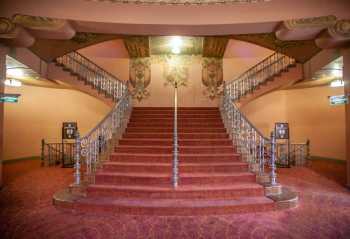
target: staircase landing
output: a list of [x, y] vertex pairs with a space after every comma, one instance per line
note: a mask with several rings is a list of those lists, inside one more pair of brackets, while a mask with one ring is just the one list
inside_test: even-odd
[[179, 127], [179, 186], [174, 190], [171, 185], [173, 150], [173, 110], [169, 108], [134, 108], [126, 131], [110, 157], [97, 172], [95, 178], [95, 183], [87, 186], [82, 195], [77, 196], [68, 191], [57, 193], [54, 198], [54, 202], [57, 207], [78, 211], [94, 213], [106, 213], [117, 214], [121, 213], [136, 214], [171, 215], [196, 215], [253, 212], [272, 210], [276, 208], [276, 203], [271, 198], [264, 196], [264, 187], [256, 182], [256, 175], [248, 171], [248, 164], [242, 161], [225, 130], [218, 108], [180, 108], [178, 121]]

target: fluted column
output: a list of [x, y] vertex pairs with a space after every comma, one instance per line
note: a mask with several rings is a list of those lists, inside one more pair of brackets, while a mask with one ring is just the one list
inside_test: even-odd
[[[350, 101], [349, 103], [345, 105], [345, 109], [346, 119], [345, 118], [346, 126], [346, 149], [347, 169], [347, 185], [350, 189]], [[343, 72], [343, 77], [345, 84], [344, 91], [345, 89], [345, 93], [350, 99], [350, 48], [346, 49], [342, 49], [342, 53], [344, 65]]]

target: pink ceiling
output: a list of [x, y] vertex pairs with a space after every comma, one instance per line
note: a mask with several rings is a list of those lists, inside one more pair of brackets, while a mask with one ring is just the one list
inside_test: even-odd
[[231, 39], [228, 44], [224, 55], [224, 58], [246, 58], [261, 57], [265, 57], [269, 55], [273, 54], [273, 51], [269, 49], [253, 44], [250, 43], [237, 40]]
[[[110, 25], [111, 30], [114, 26], [115, 31], [122, 31], [118, 28], [123, 28], [122, 32], [130, 34], [134, 33], [153, 34], [169, 34], [170, 30], [174, 35], [178, 32], [184, 34], [203, 34], [208, 31], [211, 34], [218, 34], [218, 32], [224, 32], [227, 34], [232, 34], [247, 33], [247, 28], [251, 33], [271, 30], [277, 22], [288, 19], [322, 16], [332, 14], [336, 15], [339, 19], [346, 18], [350, 18], [350, 0], [274, 0], [263, 3], [192, 6], [147, 5], [127, 4], [115, 4], [107, 2], [100, 2], [80, 0], [62, 0], [58, 1], [46, 0], [2, 0], [0, 4], [0, 16], [4, 16], [11, 17], [15, 13], [39, 16], [44, 16], [78, 21], [78, 29], [88, 28], [96, 31], [101, 27], [97, 25], [84, 26], [82, 22], [87, 21], [98, 23], [113, 23], [119, 25]], [[251, 28], [241, 24], [251, 24], [264, 23], [265, 29], [259, 27]]]
[[78, 50], [81, 54], [91, 56], [89, 57], [94, 57], [115, 58], [129, 58], [128, 53], [125, 47], [122, 39], [117, 39], [115, 40], [107, 41]]

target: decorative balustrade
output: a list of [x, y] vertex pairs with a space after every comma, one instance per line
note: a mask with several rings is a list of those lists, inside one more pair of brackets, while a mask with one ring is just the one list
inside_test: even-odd
[[293, 143], [289, 145], [287, 143], [281, 144], [283, 143], [278, 143], [277, 146], [277, 150], [276, 154], [277, 160], [276, 162], [278, 166], [288, 166], [286, 167], [293, 166], [306, 166], [309, 158], [309, 155], [310, 143], [308, 139], [305, 143]]
[[61, 65], [65, 69], [74, 74], [98, 91], [105, 94], [106, 97], [111, 97], [116, 103], [112, 109], [89, 133], [82, 137], [77, 132], [75, 146], [75, 185], [80, 185], [83, 181], [86, 183], [93, 183], [96, 170], [101, 164], [101, 163], [111, 151], [115, 143], [121, 136], [126, 126], [131, 110], [132, 104], [130, 95], [126, 84], [91, 61], [82, 55], [76, 52], [72, 52], [56, 59], [57, 64]]
[[53, 166], [60, 165], [63, 167], [72, 167], [74, 164], [74, 160], [75, 144], [73, 143], [49, 143], [42, 139], [41, 144], [41, 157], [42, 165], [45, 166]]
[[111, 97], [115, 101], [122, 97], [124, 92], [127, 87], [123, 82], [94, 63], [84, 56], [76, 52], [72, 52], [57, 58], [56, 61], [57, 63], [74, 74], [75, 74], [81, 79], [85, 81], [85, 83], [90, 85], [99, 92], [104, 93], [106, 97]]
[[271, 142], [269, 138], [264, 137], [262, 133], [257, 129], [249, 121], [232, 101], [226, 86], [224, 90], [224, 95], [221, 104], [220, 109], [223, 120], [226, 128], [232, 139], [234, 144], [237, 148], [237, 151], [241, 154], [245, 161], [249, 163], [251, 170], [261, 175], [265, 174], [265, 164], [268, 162], [267, 159], [272, 159], [271, 148]]
[[[220, 109], [225, 126], [239, 152], [245, 161], [249, 164], [252, 171], [259, 175], [266, 175], [265, 171], [268, 165], [270, 168], [270, 178], [269, 182], [273, 185], [277, 184], [276, 166], [282, 159], [281, 149], [286, 147], [286, 144], [280, 144], [276, 143], [275, 135], [273, 131], [270, 138], [266, 137], [247, 119], [234, 102], [247, 94], [252, 92], [273, 77], [288, 69], [297, 63], [294, 59], [279, 53], [274, 53], [244, 73], [234, 80], [224, 85], [223, 94]], [[309, 147], [309, 142], [302, 144], [291, 144], [289, 153], [287, 157], [293, 165], [299, 166], [304, 165], [308, 157]]]
[[272, 55], [266, 58], [262, 61], [245, 72], [237, 78], [226, 84], [227, 89], [230, 96], [232, 100], [239, 100], [241, 97], [253, 92], [253, 91], [273, 77], [288, 69], [288, 67], [295, 65], [296, 63], [295, 59], [294, 59], [277, 52]]
[[[76, 141], [76, 171], [75, 176], [76, 184], [80, 184], [81, 178], [83, 176], [86, 182], [93, 183], [96, 170], [113, 149], [115, 143], [122, 135], [125, 129], [131, 110], [131, 97], [127, 89], [124, 90], [123, 96], [115, 105], [112, 110], [108, 113], [100, 123], [86, 135], [80, 138], [77, 134]], [[85, 174], [81, 175], [82, 170]]]

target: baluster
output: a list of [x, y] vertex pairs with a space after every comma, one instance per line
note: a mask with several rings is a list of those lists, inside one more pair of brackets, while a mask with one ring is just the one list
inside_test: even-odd
[[79, 133], [77, 130], [75, 137], [75, 185], [79, 186], [81, 183], [81, 175], [80, 171], [81, 167], [80, 162], [80, 148], [81, 142]]
[[270, 173], [271, 181], [271, 185], [277, 185], [277, 181], [276, 166], [276, 144], [275, 131], [271, 132], [271, 175]]

